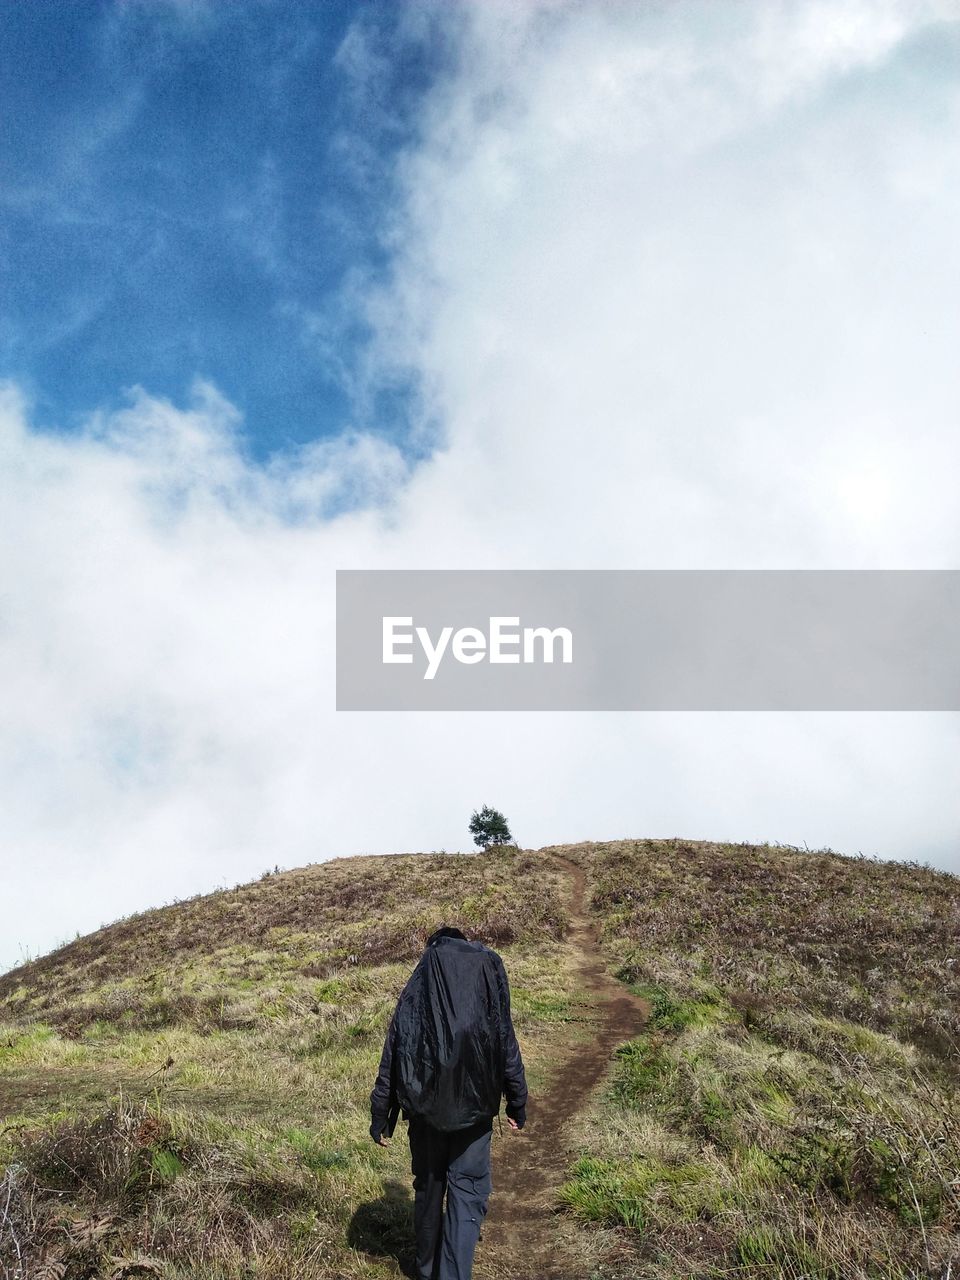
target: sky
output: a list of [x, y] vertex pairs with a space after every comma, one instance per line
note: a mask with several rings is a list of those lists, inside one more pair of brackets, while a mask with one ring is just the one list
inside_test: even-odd
[[467, 819], [484, 802], [503, 809], [522, 844], [654, 836], [774, 842], [922, 861], [960, 871], [960, 726], [954, 714], [337, 713], [334, 708], [334, 571], [347, 568], [959, 568], [957, 347], [960, 11], [938, 0], [843, 0], [717, 5], [712, 0], [340, 3], [44, 0], [0, 9], [0, 682], [0, 969], [136, 910], [330, 856], [470, 848]]

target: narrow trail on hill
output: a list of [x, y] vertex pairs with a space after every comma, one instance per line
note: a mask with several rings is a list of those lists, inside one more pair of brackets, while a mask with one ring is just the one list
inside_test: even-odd
[[606, 971], [598, 946], [598, 927], [589, 915], [586, 900], [586, 873], [577, 863], [557, 855], [551, 856], [572, 881], [568, 941], [578, 953], [578, 994], [582, 1002], [580, 1022], [586, 1022], [595, 1032], [587, 1041], [571, 1041], [566, 1047], [566, 1056], [555, 1065], [551, 1081], [544, 1095], [531, 1096], [526, 1124], [521, 1132], [494, 1129], [492, 1194], [474, 1267], [475, 1280], [583, 1280], [582, 1269], [564, 1255], [556, 1227], [556, 1192], [567, 1176], [571, 1155], [567, 1137], [569, 1120], [581, 1109], [604, 1074], [616, 1046], [636, 1036], [649, 1015], [648, 1003], [633, 995]]

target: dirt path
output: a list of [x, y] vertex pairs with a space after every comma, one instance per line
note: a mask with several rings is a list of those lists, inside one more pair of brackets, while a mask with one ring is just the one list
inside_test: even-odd
[[649, 1007], [606, 972], [597, 944], [597, 927], [589, 916], [586, 901], [586, 876], [581, 866], [555, 854], [553, 859], [572, 880], [571, 923], [567, 940], [579, 954], [579, 994], [583, 1002], [583, 1019], [596, 1033], [569, 1046], [569, 1056], [558, 1067], [545, 1095], [531, 1098], [527, 1123], [521, 1133], [494, 1130], [493, 1193], [474, 1269], [476, 1280], [583, 1280], [570, 1259], [564, 1259], [555, 1224], [555, 1195], [569, 1168], [570, 1152], [565, 1144], [571, 1116], [580, 1109], [605, 1072], [615, 1047], [636, 1035], [649, 1014]]

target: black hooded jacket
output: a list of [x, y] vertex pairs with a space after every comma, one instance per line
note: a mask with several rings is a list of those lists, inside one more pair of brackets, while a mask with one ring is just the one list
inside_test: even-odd
[[[481, 943], [453, 937], [440, 937], [428, 946], [398, 1000], [386, 1036], [376, 1083], [371, 1094], [371, 1137], [391, 1136], [401, 1111], [405, 1119], [418, 1114], [439, 1130], [453, 1131], [497, 1115], [503, 1095], [506, 1099], [506, 1114], [523, 1127], [528, 1093], [523, 1064], [511, 1017], [509, 984], [501, 956]], [[437, 1069], [436, 1063], [453, 1063]]]

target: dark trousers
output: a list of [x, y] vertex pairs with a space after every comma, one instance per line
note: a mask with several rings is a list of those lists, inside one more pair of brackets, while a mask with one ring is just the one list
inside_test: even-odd
[[[414, 1219], [416, 1239], [416, 1280], [470, 1280], [474, 1255], [487, 1209], [491, 1188], [491, 1154], [492, 1118], [463, 1130], [447, 1133], [434, 1129], [416, 1116], [409, 1120], [409, 1136], [414, 1187]], [[442, 1205], [446, 1192], [446, 1214]]]

